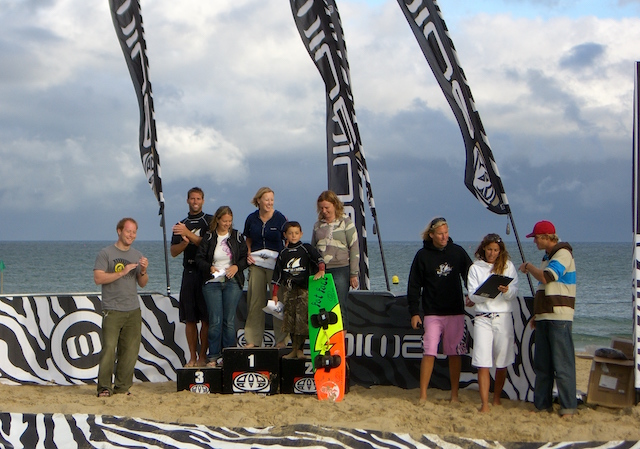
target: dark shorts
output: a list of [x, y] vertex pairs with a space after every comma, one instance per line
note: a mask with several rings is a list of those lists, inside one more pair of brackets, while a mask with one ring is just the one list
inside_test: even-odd
[[207, 322], [208, 318], [207, 309], [202, 290], [202, 278], [200, 274], [197, 270], [184, 269], [183, 274], [179, 300], [179, 317], [181, 322], [197, 322], [202, 321]]

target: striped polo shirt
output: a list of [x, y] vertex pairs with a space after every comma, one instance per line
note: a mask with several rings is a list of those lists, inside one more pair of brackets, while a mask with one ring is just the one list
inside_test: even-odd
[[573, 321], [576, 292], [576, 274], [575, 263], [572, 252], [572, 247], [567, 243], [557, 243], [549, 253], [544, 256], [541, 267], [542, 268], [547, 284], [539, 283], [534, 300], [534, 312], [536, 320], [550, 320]]

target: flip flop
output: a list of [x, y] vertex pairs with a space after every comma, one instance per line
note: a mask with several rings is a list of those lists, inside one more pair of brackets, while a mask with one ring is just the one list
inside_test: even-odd
[[212, 360], [213, 361], [209, 361], [206, 365], [206, 367], [211, 368], [215, 368], [217, 365], [216, 361]]

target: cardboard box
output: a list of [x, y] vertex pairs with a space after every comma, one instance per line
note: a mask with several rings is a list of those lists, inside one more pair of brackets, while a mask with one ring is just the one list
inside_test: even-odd
[[628, 360], [634, 360], [634, 347], [632, 339], [628, 339], [617, 337], [613, 337], [611, 341], [611, 348], [619, 350], [624, 353]]
[[310, 359], [291, 359], [281, 358], [280, 370], [281, 374], [280, 393], [285, 394], [309, 394], [316, 395], [313, 367]]
[[223, 348], [223, 393], [246, 393], [251, 392], [255, 393], [274, 394], [278, 392], [280, 380], [279, 350], [275, 348], [256, 347], [258, 348]]
[[209, 394], [210, 393], [222, 393], [222, 368], [185, 368], [177, 369], [177, 391], [188, 390], [195, 393]]
[[634, 406], [636, 402], [636, 393], [634, 385], [634, 361], [630, 360], [625, 360], [609, 359], [598, 357], [594, 357], [592, 363], [589, 381], [587, 399], [587, 403], [592, 404], [616, 408], [620, 408], [630, 406]]

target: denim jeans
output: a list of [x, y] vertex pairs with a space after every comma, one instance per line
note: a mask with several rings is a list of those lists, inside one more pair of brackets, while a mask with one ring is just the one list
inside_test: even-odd
[[343, 325], [343, 329], [348, 330], [348, 308], [347, 308], [350, 285], [350, 268], [348, 267], [339, 267], [326, 269], [326, 273], [331, 273], [333, 277], [339, 301]]
[[572, 337], [572, 321], [540, 320], [536, 321], [535, 338], [534, 368], [536, 375], [534, 393], [534, 405], [539, 410], [546, 410], [552, 408], [552, 391], [555, 378], [561, 408], [559, 414], [574, 414], [577, 407], [576, 386], [575, 353]]
[[203, 293], [207, 307], [209, 322], [208, 334], [209, 348], [209, 352], [208, 356], [209, 360], [215, 360], [222, 355], [222, 349], [228, 347], [234, 347], [237, 345], [235, 324], [235, 318], [237, 305], [242, 295], [242, 290], [234, 278], [225, 282], [209, 282], [203, 286]]

